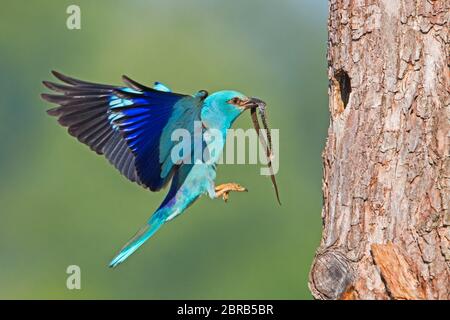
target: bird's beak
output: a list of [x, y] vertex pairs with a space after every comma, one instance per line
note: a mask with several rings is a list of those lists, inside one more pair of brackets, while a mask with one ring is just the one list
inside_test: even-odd
[[245, 100], [244, 99], [240, 105], [244, 110], [251, 109], [255, 109], [261, 105], [264, 104], [265, 106], [265, 102], [257, 98], [252, 97]]

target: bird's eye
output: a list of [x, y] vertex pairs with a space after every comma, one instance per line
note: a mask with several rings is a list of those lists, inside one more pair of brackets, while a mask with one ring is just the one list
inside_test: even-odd
[[231, 99], [231, 103], [236, 104], [238, 104], [240, 101], [241, 100], [237, 97], [235, 97]]

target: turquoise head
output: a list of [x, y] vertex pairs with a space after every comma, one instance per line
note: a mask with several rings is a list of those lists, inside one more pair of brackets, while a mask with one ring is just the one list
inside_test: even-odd
[[219, 91], [212, 94], [205, 99], [201, 114], [201, 117], [206, 126], [210, 128], [222, 129], [226, 129], [230, 128], [234, 120], [245, 110], [258, 107], [257, 100], [258, 99], [250, 98], [237, 91], [229, 90], [225, 90], [223, 91]]

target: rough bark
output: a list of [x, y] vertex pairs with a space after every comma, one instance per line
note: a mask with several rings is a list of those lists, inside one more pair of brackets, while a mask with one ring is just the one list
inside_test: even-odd
[[450, 106], [449, 35], [450, 0], [329, 0], [328, 76], [330, 81], [329, 92], [330, 124], [326, 146], [323, 155], [324, 176], [323, 181], [323, 230], [322, 239], [311, 269], [309, 286], [315, 298], [324, 299], [450, 299], [450, 154]]

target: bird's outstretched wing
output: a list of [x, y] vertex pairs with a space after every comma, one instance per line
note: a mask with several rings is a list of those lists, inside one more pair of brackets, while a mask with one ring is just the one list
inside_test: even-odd
[[125, 176], [130, 180], [146, 187], [153, 191], [158, 191], [168, 182], [177, 166], [171, 162], [170, 152], [174, 143], [170, 139], [170, 135], [163, 134], [165, 127], [173, 127], [177, 123], [188, 128], [198, 119], [201, 108], [201, 101], [191, 96], [173, 93], [166, 90], [158, 90], [144, 86], [124, 76], [125, 87], [99, 84], [78, 80], [53, 71], [53, 75], [66, 84], [59, 84], [47, 81], [43, 82], [46, 87], [61, 94], [42, 94], [42, 98], [59, 106], [47, 111], [49, 115], [57, 117], [60, 124], [68, 129], [69, 134], [75, 137], [81, 142], [87, 145], [98, 154], [102, 154]]

